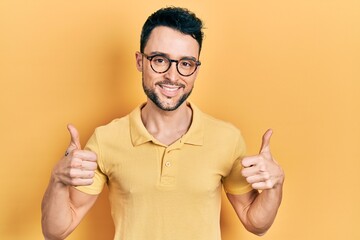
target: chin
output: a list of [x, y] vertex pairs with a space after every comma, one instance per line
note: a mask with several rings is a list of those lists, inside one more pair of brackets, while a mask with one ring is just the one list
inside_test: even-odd
[[165, 102], [161, 103], [155, 103], [157, 107], [164, 111], [173, 111], [179, 108], [183, 102], [178, 101], [178, 102], [167, 104], [169, 103], [163, 103]]
[[153, 91], [150, 89], [144, 86], [144, 83], [143, 85], [143, 89], [148, 98], [149, 99], [160, 109], [164, 111], [173, 111], [177, 109], [187, 100], [190, 95], [192, 91], [192, 89], [187, 93], [185, 93], [178, 98], [180, 99], [168, 98], [167, 98], [163, 100]]

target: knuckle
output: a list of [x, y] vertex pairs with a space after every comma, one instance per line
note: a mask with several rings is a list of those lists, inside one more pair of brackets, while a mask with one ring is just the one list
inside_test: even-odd
[[263, 177], [265, 181], [270, 180], [270, 174], [268, 172], [264, 172], [263, 175]]
[[246, 180], [248, 183], [252, 183], [251, 180], [251, 178], [249, 177], [247, 177]]
[[70, 168], [79, 168], [81, 165], [81, 160], [80, 160], [76, 158], [72, 158], [70, 161]]
[[266, 164], [264, 164], [263, 162], [259, 164], [259, 170], [262, 174], [263, 173], [267, 171], [267, 167]]
[[98, 166], [99, 165], [95, 162], [94, 162], [91, 167], [91, 170], [96, 170]]
[[73, 178], [71, 179], [70, 180], [70, 185], [74, 186], [78, 186], [79, 185], [77, 179]]
[[269, 180], [265, 182], [267, 188], [272, 188], [273, 186], [273, 181], [271, 180]]
[[86, 179], [88, 180], [84, 181], [83, 185], [89, 185], [93, 184], [94, 180], [92, 178], [90, 179]]
[[89, 172], [88, 176], [89, 178], [93, 178], [95, 176], [95, 172], [94, 171], [90, 171], [92, 172]]
[[72, 152], [73, 155], [75, 155], [80, 151], [78, 149], [74, 149]]
[[251, 185], [253, 189], [259, 189], [259, 185], [256, 183], [252, 183]]
[[244, 177], [246, 177], [246, 170], [244, 169], [241, 170], [241, 175]]
[[75, 170], [74, 169], [70, 169], [69, 171], [69, 175], [71, 178], [75, 178], [77, 175]]
[[71, 156], [79, 156], [79, 154], [80, 154], [82, 150], [78, 149], [74, 149], [71, 154], [73, 155]]
[[70, 168], [73, 168], [77, 167], [77, 164], [75, 160], [73, 159], [72, 158], [70, 162], [69, 165], [70, 163]]

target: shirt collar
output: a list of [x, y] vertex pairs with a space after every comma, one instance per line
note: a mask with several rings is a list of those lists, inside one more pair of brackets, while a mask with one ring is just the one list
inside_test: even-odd
[[[141, 104], [136, 108], [129, 114], [130, 128], [130, 133], [133, 146], [137, 146], [143, 144], [147, 142], [151, 142], [158, 143], [154, 137], [148, 132], [143, 123], [141, 119], [141, 108], [146, 104]], [[185, 144], [197, 145], [199, 146], [203, 145], [204, 131], [203, 127], [202, 114], [203, 114], [193, 103], [188, 103], [191, 108], [193, 112], [191, 125], [188, 131], [184, 135], [181, 139], [181, 142]]]

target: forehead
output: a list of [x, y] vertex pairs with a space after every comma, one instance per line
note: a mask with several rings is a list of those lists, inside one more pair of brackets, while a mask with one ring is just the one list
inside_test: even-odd
[[195, 39], [191, 36], [182, 33], [169, 27], [160, 26], [153, 29], [151, 33], [144, 49], [145, 53], [149, 54], [153, 52], [159, 52], [167, 54], [171, 57], [176, 57], [191, 56], [197, 58], [199, 53], [199, 45]]

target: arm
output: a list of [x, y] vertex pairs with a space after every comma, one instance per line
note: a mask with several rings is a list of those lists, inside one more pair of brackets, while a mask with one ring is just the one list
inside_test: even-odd
[[88, 211], [93, 205], [97, 199], [97, 195], [91, 195], [83, 193], [70, 186], [62, 186], [55, 183], [50, 183], [43, 199], [42, 206], [42, 228], [44, 236], [46, 240], [65, 239], [77, 226]]
[[245, 157], [242, 161], [243, 169], [241, 173], [252, 186], [254, 190], [242, 195], [235, 195], [227, 193], [227, 196], [242, 223], [247, 230], [259, 236], [265, 234], [274, 221], [282, 199], [282, 191], [284, 179], [284, 173], [279, 164], [275, 161], [271, 155], [269, 144], [272, 131], [269, 130], [264, 134], [261, 149], [259, 155], [249, 157]]
[[242, 195], [234, 195], [227, 193], [228, 198], [244, 226], [248, 231], [260, 236], [265, 234], [272, 224], [275, 219], [277, 212], [281, 202], [282, 194], [282, 190], [280, 186], [278, 188], [270, 190], [265, 190], [260, 193], [256, 190], [247, 193]]
[[96, 161], [97, 157], [95, 153], [90, 151], [81, 150], [78, 132], [73, 126], [69, 125], [68, 128], [71, 135], [71, 142], [67, 150], [67, 154], [63, 157], [53, 169], [48, 187], [44, 195], [42, 203], [42, 228], [45, 239], [49, 240], [56, 239], [64, 239], [72, 232], [95, 202], [98, 195], [91, 195], [83, 193], [74, 188], [73, 186], [80, 186], [89, 185], [93, 183], [94, 172], [97, 167]]

